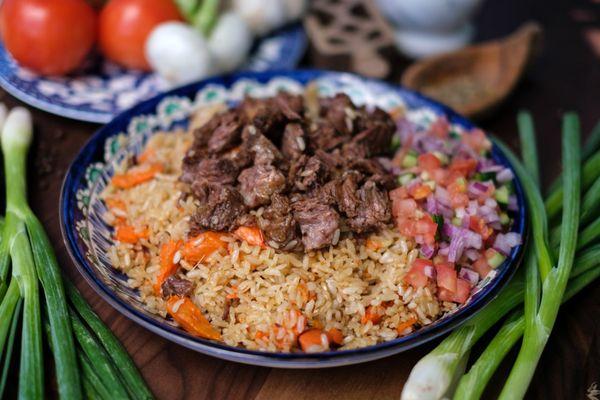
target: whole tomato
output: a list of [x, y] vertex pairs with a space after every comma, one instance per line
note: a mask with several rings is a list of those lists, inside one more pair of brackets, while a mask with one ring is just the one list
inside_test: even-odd
[[99, 32], [99, 43], [104, 56], [126, 67], [145, 70], [151, 70], [144, 54], [144, 49], [146, 40], [153, 28], [163, 22], [173, 20], [182, 20], [180, 13], [172, 0], [110, 0], [100, 13]]
[[44, 75], [59, 75], [68, 73], [79, 66], [94, 44], [97, 30], [97, 18], [93, 9], [83, 0], [4, 0], [0, 8], [0, 31], [6, 48], [18, 63]]

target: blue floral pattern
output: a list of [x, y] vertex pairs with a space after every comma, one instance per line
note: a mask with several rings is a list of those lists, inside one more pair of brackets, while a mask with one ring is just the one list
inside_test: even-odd
[[[58, 115], [91, 122], [106, 123], [122, 111], [142, 101], [169, 89], [169, 84], [157, 75], [123, 68], [111, 62], [92, 58], [82, 67], [81, 71], [72, 76], [62, 77], [41, 77], [27, 69], [18, 66], [0, 42], [0, 84], [5, 90], [21, 100], [33, 106]], [[292, 69], [297, 65], [304, 53], [307, 41], [303, 28], [298, 24], [280, 30], [258, 41], [254, 47], [249, 59], [242, 69], [251, 71], [282, 70]]]

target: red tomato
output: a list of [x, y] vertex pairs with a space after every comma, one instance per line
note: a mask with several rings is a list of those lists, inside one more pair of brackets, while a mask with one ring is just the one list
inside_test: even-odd
[[3, 40], [6, 47], [15, 60], [23, 66], [45, 75], [59, 75], [67, 73], [79, 66], [92, 47], [96, 37], [96, 15], [93, 9], [83, 0], [4, 0], [0, 9], [0, 27]]
[[476, 169], [478, 162], [476, 159], [470, 158], [463, 159], [459, 158], [454, 158], [449, 167], [450, 171], [457, 172], [466, 177], [467, 176]]
[[425, 153], [418, 156], [418, 166], [423, 170], [428, 171], [432, 171], [438, 169], [441, 165], [441, 161], [434, 154], [430, 153]]
[[491, 149], [491, 143], [482, 130], [476, 128], [467, 133], [461, 134], [461, 141], [468, 146], [478, 153]]
[[459, 303], [461, 304], [466, 302], [470, 294], [471, 288], [469, 282], [462, 279], [458, 279], [456, 283], [456, 290], [452, 291], [444, 288], [439, 288], [437, 296], [440, 300], [445, 301], [449, 301]]
[[469, 228], [474, 231], [480, 234], [483, 240], [488, 239], [493, 232], [493, 229], [487, 226], [486, 222], [480, 217], [476, 216], [470, 216], [469, 224]]
[[433, 266], [432, 262], [428, 260], [424, 259], [417, 259], [412, 263], [411, 267], [403, 279], [404, 281], [415, 288], [418, 288], [426, 286], [428, 281], [428, 277], [425, 273], [425, 268], [428, 266]]
[[148, 36], [154, 27], [165, 21], [182, 20], [180, 13], [172, 0], [111, 0], [103, 9], [100, 14], [99, 29], [99, 43], [104, 56], [126, 67], [145, 70], [151, 70], [145, 56], [145, 43]]
[[431, 215], [425, 214], [421, 219], [417, 220], [414, 226], [414, 236], [422, 236], [425, 243], [432, 245], [435, 243], [435, 236], [438, 228], [438, 224], [432, 219]]
[[451, 264], [447, 263], [440, 263], [435, 265], [437, 277], [437, 284], [439, 288], [445, 289], [451, 292], [455, 292], [457, 288], [457, 275], [456, 271]]
[[489, 265], [485, 256], [481, 256], [479, 259], [472, 264], [472, 268], [478, 273], [481, 279], [483, 279], [488, 275], [492, 268]]

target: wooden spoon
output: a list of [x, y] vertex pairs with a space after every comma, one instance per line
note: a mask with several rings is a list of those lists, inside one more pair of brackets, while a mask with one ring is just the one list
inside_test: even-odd
[[512, 34], [506, 38], [464, 48], [460, 50], [428, 58], [413, 64], [402, 75], [402, 85], [421, 92], [430, 97], [448, 105], [456, 111], [471, 118], [479, 118], [486, 115], [501, 103], [513, 90], [530, 62], [538, 52], [542, 36], [542, 28], [533, 21], [525, 24]]

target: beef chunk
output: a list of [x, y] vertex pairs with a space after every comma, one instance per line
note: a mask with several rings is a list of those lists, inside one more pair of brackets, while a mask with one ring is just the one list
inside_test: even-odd
[[231, 161], [235, 167], [238, 171], [250, 165], [252, 161], [253, 156], [249, 150], [246, 146], [238, 146], [229, 150], [221, 155], [222, 158]]
[[359, 173], [355, 172], [349, 172], [342, 178], [341, 183], [337, 186], [336, 197], [339, 210], [345, 214], [349, 218], [357, 217], [361, 199], [358, 194], [358, 184], [361, 177]]
[[309, 157], [304, 156], [299, 161], [299, 162], [293, 165], [293, 173], [292, 177], [295, 187], [296, 188], [301, 191], [305, 191], [318, 185], [321, 185], [328, 180], [330, 173], [329, 166], [317, 155]]
[[308, 133], [309, 139], [309, 147], [313, 150], [321, 149], [325, 151], [330, 151], [348, 141], [350, 137], [339, 132], [329, 120], [322, 120], [312, 126]]
[[294, 95], [284, 92], [279, 92], [274, 99], [277, 106], [279, 110], [284, 117], [289, 120], [296, 121], [301, 119], [302, 117], [304, 106], [302, 97], [298, 95]]
[[221, 231], [233, 229], [237, 218], [244, 214], [246, 210], [243, 199], [239, 192], [234, 187], [202, 182], [195, 182], [192, 186], [192, 193], [197, 201], [198, 205], [195, 213], [192, 217], [191, 222], [193, 231], [210, 230]]
[[179, 278], [173, 276], [169, 276], [163, 283], [161, 287], [162, 289], [162, 295], [165, 299], [171, 296], [182, 296], [180, 297], [188, 296], [192, 293], [193, 287], [193, 283], [187, 279]]
[[343, 135], [350, 135], [353, 130], [352, 123], [354, 106], [350, 98], [346, 94], [340, 93], [333, 97], [322, 99], [320, 103], [322, 116], [327, 120], [331, 122], [336, 131]]
[[283, 160], [283, 156], [277, 147], [255, 127], [251, 125], [244, 129], [242, 136], [244, 141], [244, 144], [252, 156], [255, 164], [258, 165], [262, 165], [277, 164]]
[[377, 187], [373, 181], [368, 181], [358, 190], [357, 195], [360, 200], [355, 216], [348, 218], [348, 224], [352, 230], [358, 233], [363, 233], [372, 231], [384, 227], [390, 219], [391, 214], [389, 200], [387, 192]]
[[239, 170], [234, 163], [230, 160], [222, 158], [203, 158], [196, 162], [195, 160], [185, 158], [183, 165], [183, 172], [180, 180], [186, 183], [192, 184], [195, 182], [202, 182], [217, 183], [225, 185], [234, 183]]
[[259, 224], [259, 226], [266, 238], [268, 243], [276, 242], [278, 249], [291, 250], [297, 248], [300, 244], [297, 232], [297, 224], [293, 217], [290, 203], [287, 197], [279, 194], [274, 194], [271, 200], [271, 204], [263, 211]]
[[[318, 199], [310, 198], [305, 198], [293, 204], [294, 216], [300, 227], [302, 235], [302, 242], [306, 250], [316, 250], [333, 244], [337, 244], [337, 240], [339, 240], [339, 215], [332, 207], [326, 204], [321, 204]], [[335, 239], [336, 243], [333, 243]]]
[[281, 130], [288, 121], [296, 121], [301, 119], [303, 114], [303, 101], [302, 97], [285, 93], [280, 93], [273, 98], [259, 99], [246, 97], [239, 107], [245, 124], [251, 124], [258, 128], [268, 137], [272, 139], [277, 139], [281, 134]]
[[281, 151], [286, 158], [291, 159], [297, 159], [303, 154], [306, 149], [306, 141], [304, 131], [301, 125], [297, 123], [288, 123], [285, 128], [282, 138], [281, 147]]
[[284, 190], [286, 185], [285, 176], [276, 168], [270, 165], [256, 165], [242, 171], [238, 177], [239, 189], [247, 206], [252, 208], [264, 205], [269, 204], [271, 196]]
[[359, 133], [353, 138], [351, 143], [359, 144], [366, 149], [365, 157], [371, 157], [385, 153], [390, 149], [390, 144], [394, 131], [380, 126], [374, 126]]
[[207, 143], [208, 152], [217, 153], [231, 148], [239, 144], [241, 134], [242, 126], [235, 112], [234, 111], [230, 111], [220, 116], [220, 123], [212, 132], [212, 134]]
[[395, 182], [393, 176], [387, 172], [383, 166], [375, 159], [359, 159], [349, 160], [348, 165], [347, 166], [363, 174], [364, 176], [368, 176], [370, 180], [387, 189], [393, 189], [395, 186]]

